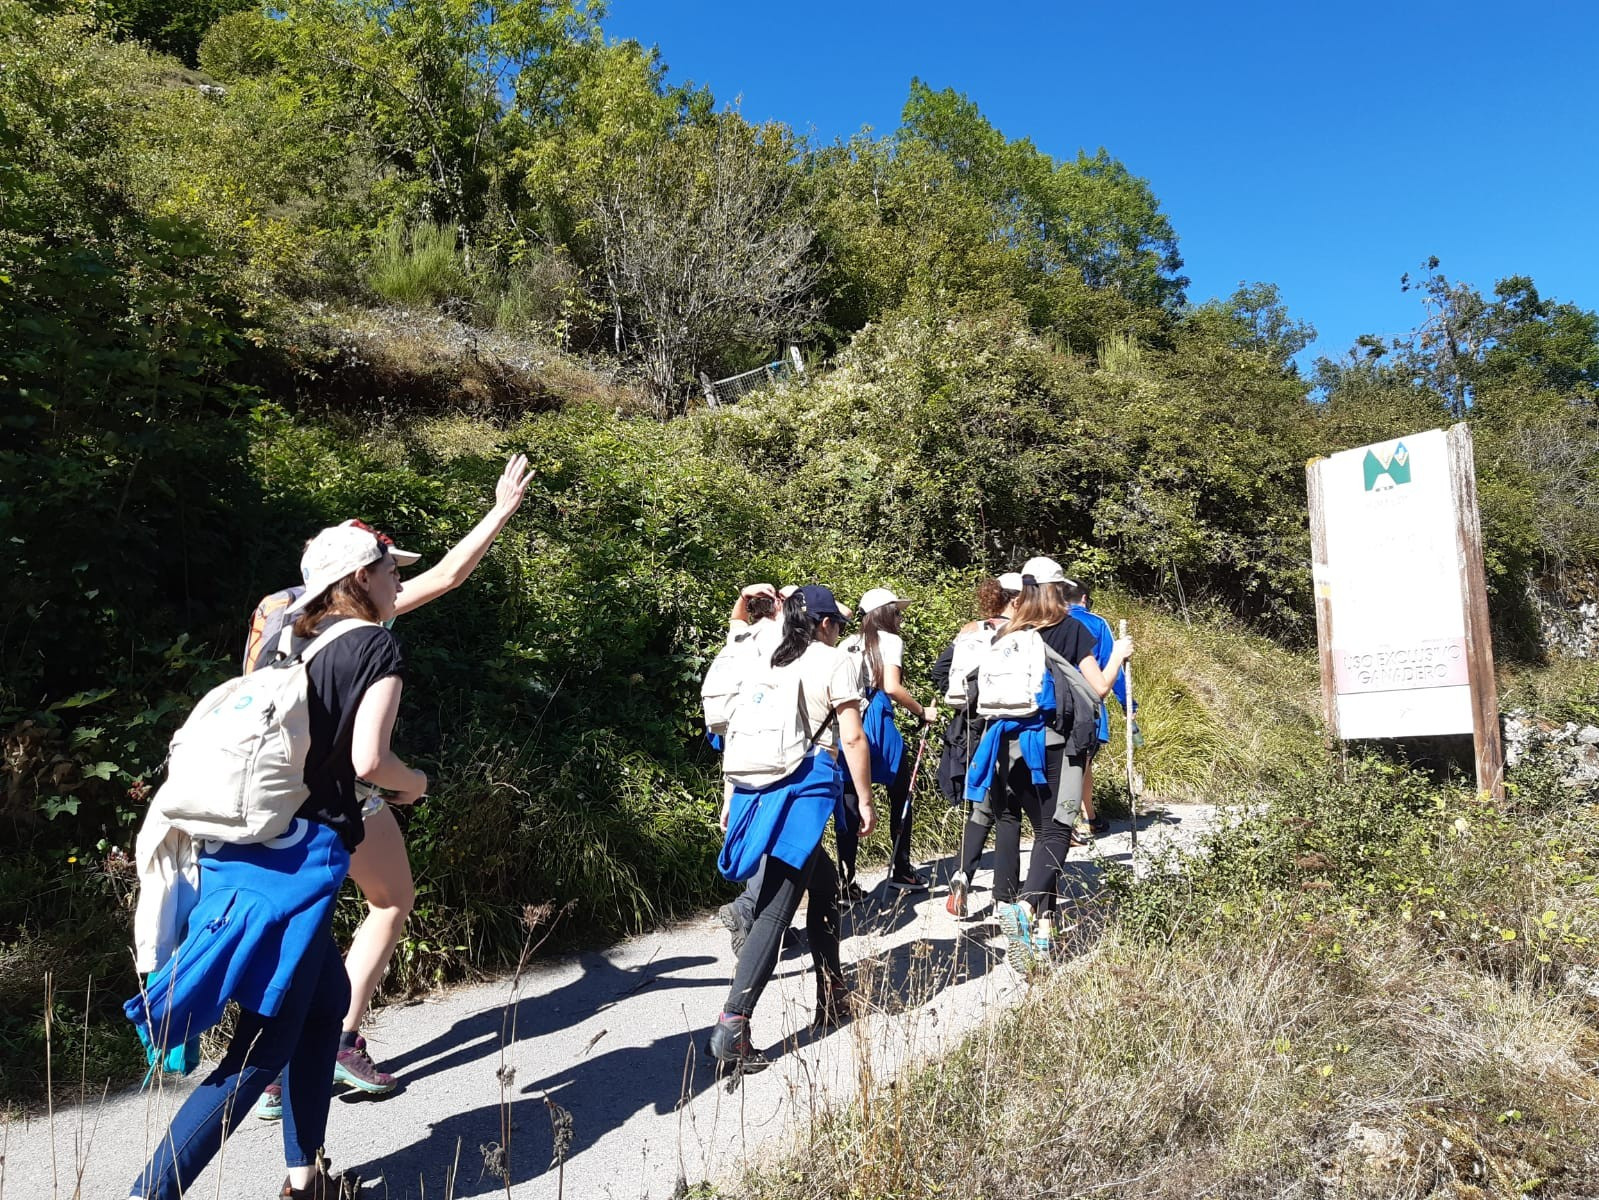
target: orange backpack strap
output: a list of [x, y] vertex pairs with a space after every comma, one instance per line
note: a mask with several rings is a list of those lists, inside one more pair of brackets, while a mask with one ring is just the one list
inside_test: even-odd
[[285, 623], [284, 612], [297, 598], [302, 589], [290, 588], [263, 597], [251, 615], [243, 663], [243, 670], [246, 675], [264, 664], [276, 647], [278, 636]]

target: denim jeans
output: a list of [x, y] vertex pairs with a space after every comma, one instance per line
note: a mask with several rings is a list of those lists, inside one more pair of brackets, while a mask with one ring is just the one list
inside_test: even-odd
[[350, 999], [349, 980], [330, 929], [308, 949], [274, 1018], [243, 1011], [224, 1058], [181, 1106], [149, 1163], [132, 1185], [132, 1195], [149, 1200], [179, 1200], [268, 1086], [282, 1073], [284, 1090], [283, 1129], [286, 1166], [312, 1166], [324, 1142], [341, 1024]]

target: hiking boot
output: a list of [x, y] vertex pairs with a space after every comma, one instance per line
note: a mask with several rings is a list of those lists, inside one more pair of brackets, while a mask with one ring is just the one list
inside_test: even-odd
[[853, 879], [841, 885], [840, 892], [840, 908], [849, 908], [858, 903], [865, 901], [870, 894]]
[[968, 915], [968, 901], [969, 881], [964, 872], [957, 872], [951, 881], [945, 910], [953, 917], [964, 920]]
[[718, 1077], [728, 1073], [749, 1074], [765, 1070], [771, 1062], [753, 1045], [748, 1018], [729, 1014], [722, 1014], [706, 1045], [707, 1055], [716, 1061]]
[[277, 1080], [267, 1086], [258, 1100], [253, 1111], [258, 1118], [267, 1121], [281, 1120], [283, 1113], [281, 1080]]
[[1088, 846], [1094, 843], [1096, 836], [1090, 821], [1079, 815], [1071, 826], [1070, 835], [1070, 844], [1074, 846]]
[[904, 891], [923, 892], [928, 890], [926, 879], [913, 869], [896, 869], [888, 878], [886, 883], [889, 888]]
[[335, 1083], [343, 1083], [370, 1095], [383, 1095], [392, 1092], [398, 1084], [394, 1076], [377, 1068], [367, 1051], [364, 1038], [357, 1036], [353, 1047], [339, 1050], [336, 1059], [334, 1078]]
[[847, 1024], [854, 1016], [851, 989], [843, 980], [833, 980], [819, 985], [816, 1012], [809, 1030], [814, 1034], [822, 1034]]
[[317, 1164], [317, 1174], [305, 1188], [293, 1188], [286, 1179], [278, 1195], [281, 1200], [359, 1200], [361, 1178], [347, 1173], [335, 1176], [327, 1170], [328, 1159], [319, 1156]]
[[1107, 834], [1111, 831], [1112, 825], [1110, 819], [1107, 817], [1097, 815], [1091, 818], [1089, 824], [1092, 832], [1097, 836], [1103, 836]]
[[729, 933], [733, 952], [735, 958], [740, 956], [749, 932], [749, 927], [744, 924], [734, 904], [726, 904], [717, 909], [717, 916]]
[[1018, 974], [1027, 975], [1034, 965], [1034, 945], [1032, 933], [1032, 923], [1027, 911], [1020, 903], [1002, 903], [997, 906], [998, 922], [1007, 939], [1006, 960]]

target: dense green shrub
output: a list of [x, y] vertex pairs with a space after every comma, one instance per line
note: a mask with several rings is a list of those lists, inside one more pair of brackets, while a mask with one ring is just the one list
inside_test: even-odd
[[435, 305], [461, 301], [468, 292], [468, 272], [458, 246], [457, 231], [432, 223], [421, 223], [408, 232], [398, 225], [390, 226], [373, 252], [368, 271], [368, 284], [378, 296], [393, 303]]
[[1191, 853], [1172, 851], [1151, 877], [1137, 884], [1118, 872], [1113, 881], [1127, 930], [1170, 944], [1221, 928], [1247, 938], [1252, 930], [1298, 922], [1322, 953], [1334, 960], [1361, 938], [1391, 936], [1385, 923], [1397, 916], [1411, 938], [1426, 950], [1516, 980], [1559, 984], [1573, 968], [1587, 973], [1599, 959], [1594, 903], [1599, 866], [1594, 857], [1594, 811], [1581, 789], [1563, 781], [1553, 759], [1535, 755], [1511, 772], [1506, 803], [1372, 755], [1265, 776], [1249, 782], [1244, 806]]

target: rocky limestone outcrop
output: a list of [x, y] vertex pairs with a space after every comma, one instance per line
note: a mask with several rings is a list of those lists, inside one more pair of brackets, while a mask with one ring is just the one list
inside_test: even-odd
[[1544, 646], [1550, 653], [1582, 658], [1599, 657], [1599, 571], [1565, 573], [1562, 577], [1541, 579], [1531, 588], [1530, 597], [1538, 617]]
[[1541, 751], [1552, 754], [1560, 767], [1564, 781], [1572, 786], [1599, 790], [1599, 726], [1574, 722], [1558, 723], [1538, 718], [1522, 707], [1504, 713], [1503, 725], [1506, 767], [1514, 767], [1529, 755]]

